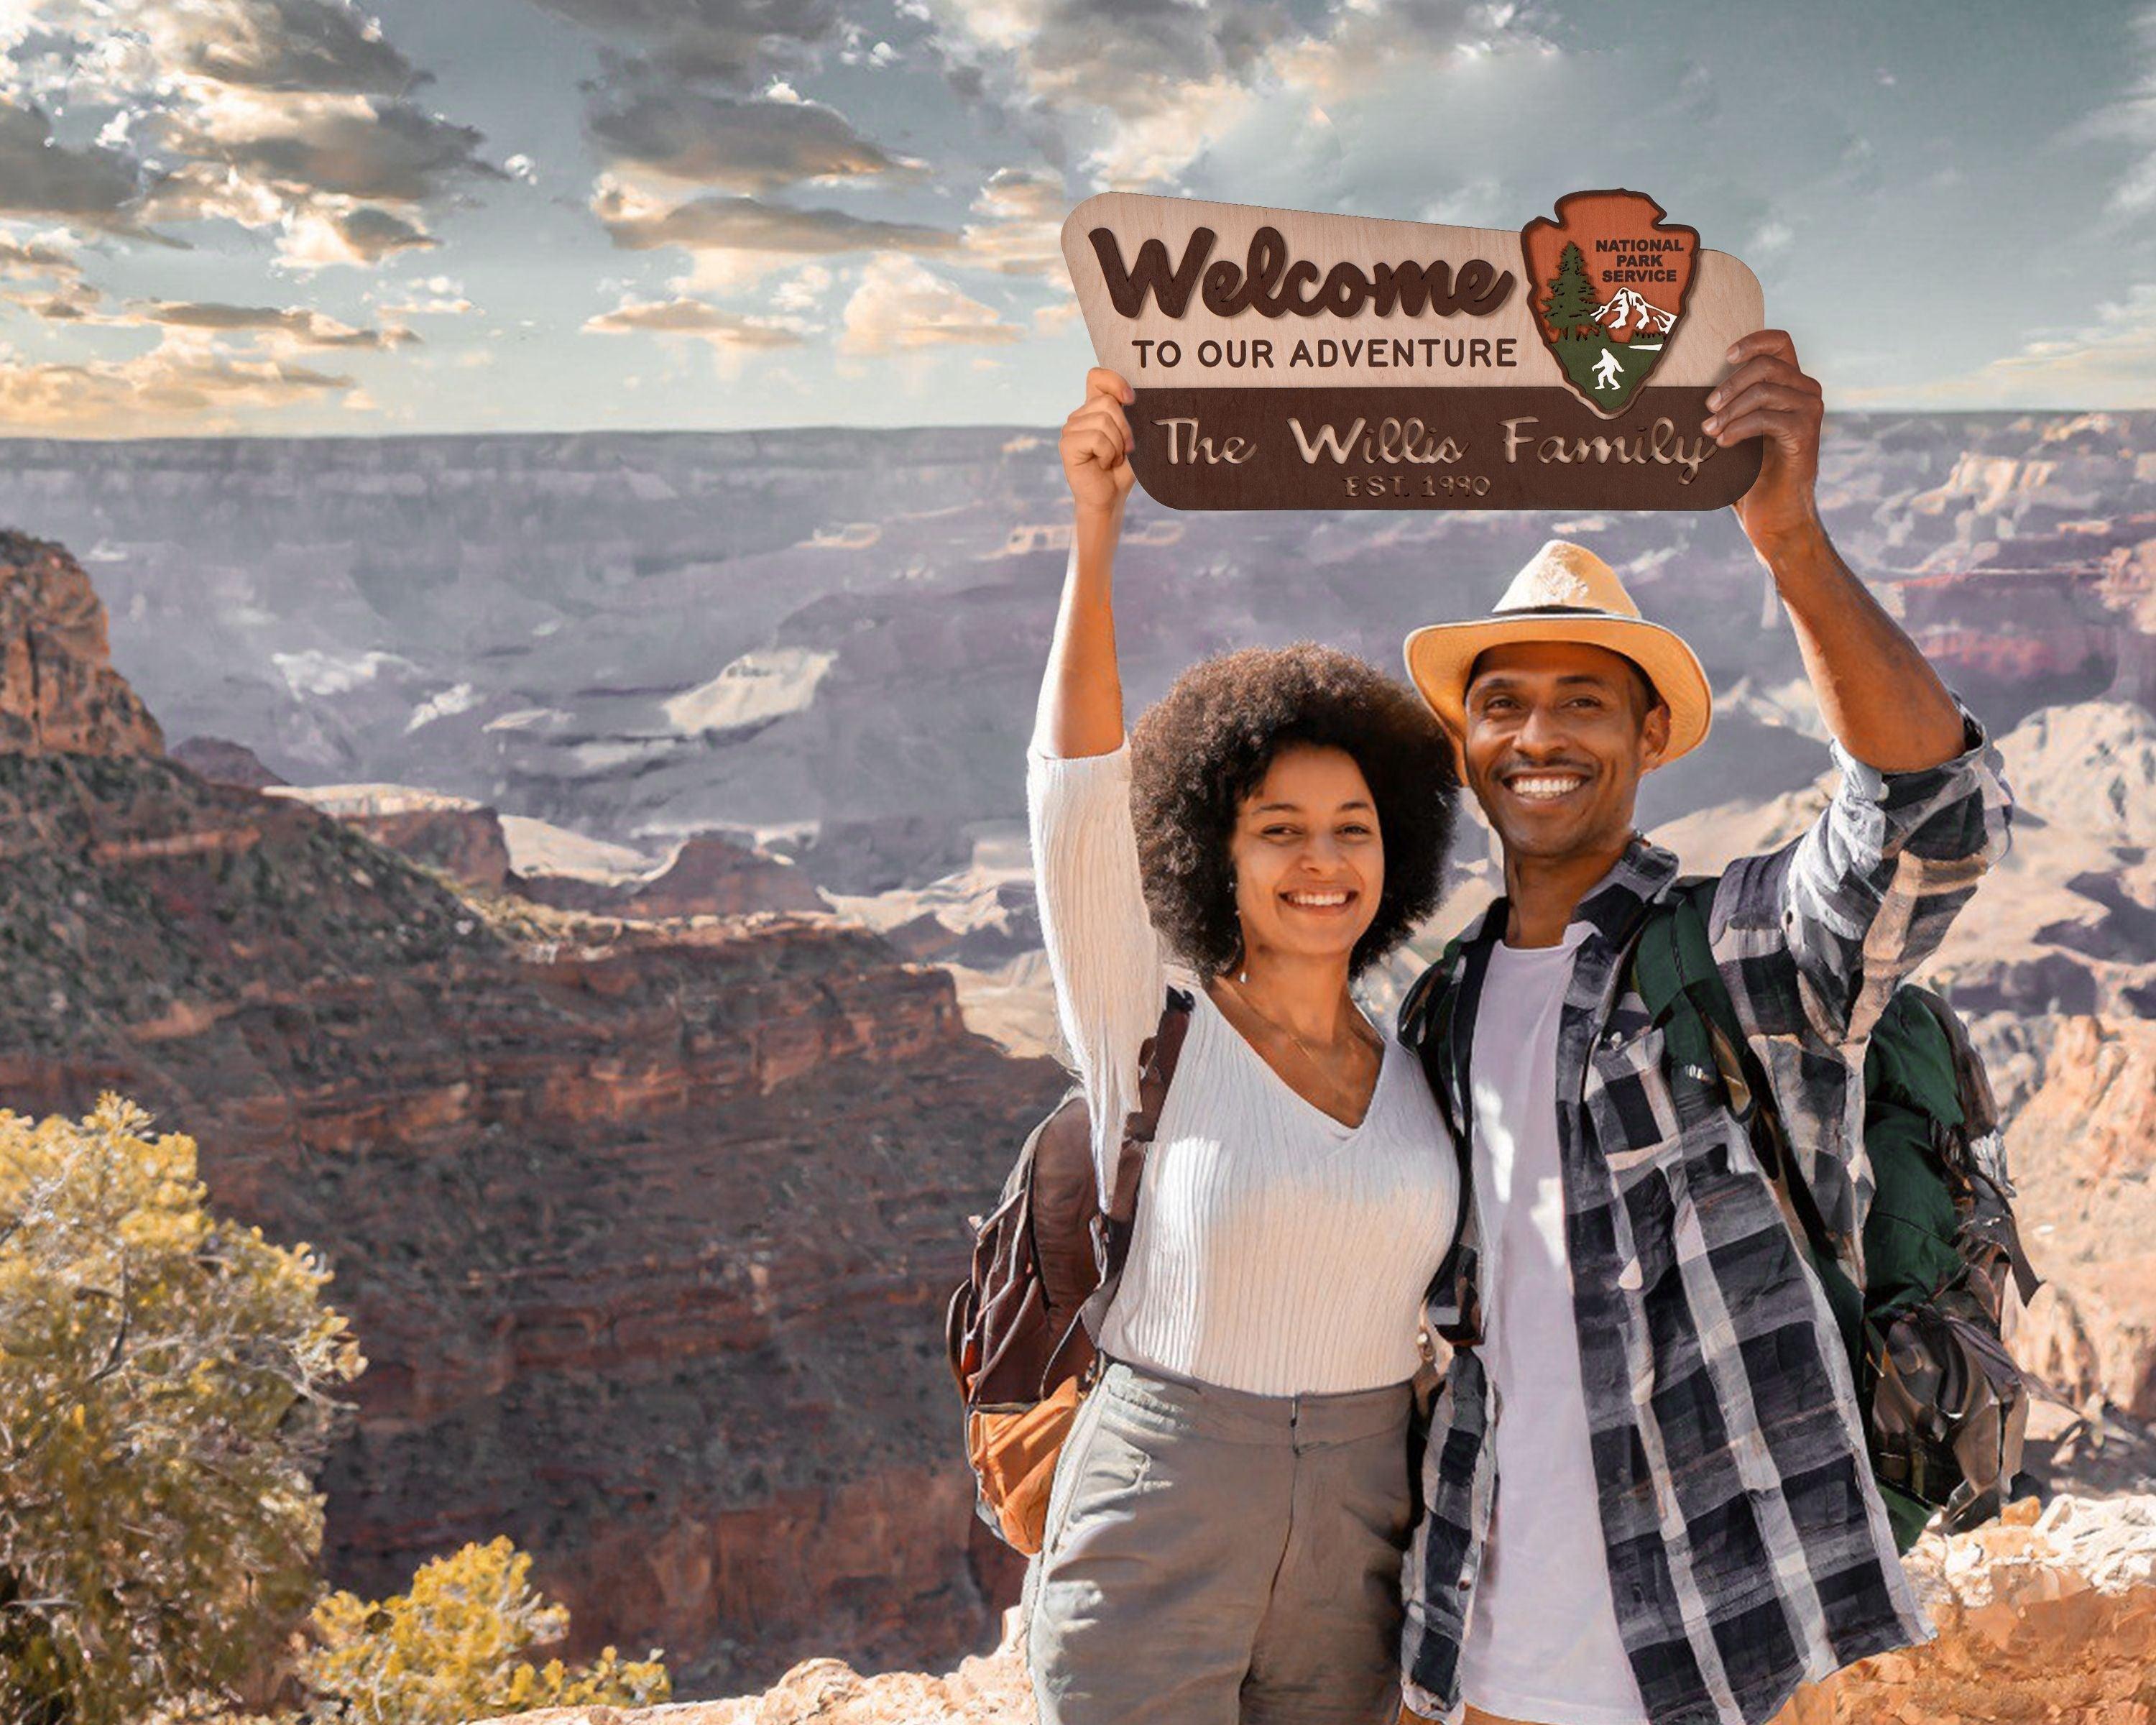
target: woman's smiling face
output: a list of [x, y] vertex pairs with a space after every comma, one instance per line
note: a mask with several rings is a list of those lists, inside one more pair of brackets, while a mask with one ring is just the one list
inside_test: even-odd
[[1341, 748], [1291, 743], [1276, 753], [1263, 779], [1241, 805], [1229, 847], [1246, 955], [1270, 951], [1304, 957], [1348, 957], [1375, 918], [1383, 884], [1383, 851], [1374, 798], [1358, 765]]

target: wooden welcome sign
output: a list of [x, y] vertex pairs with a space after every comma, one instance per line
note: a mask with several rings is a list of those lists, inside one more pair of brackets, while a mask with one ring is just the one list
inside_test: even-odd
[[1762, 325], [1759, 283], [1735, 257], [1707, 249], [1645, 194], [1619, 190], [1572, 193], [1521, 232], [1389, 221], [1118, 193], [1089, 198], [1065, 223], [1062, 245], [1099, 361], [1133, 384], [1134, 470], [1150, 495], [1176, 508], [1531, 508], [1717, 509], [1743, 495], [1761, 464], [1758, 439], [1719, 449], [1700, 426], [1732, 341]]

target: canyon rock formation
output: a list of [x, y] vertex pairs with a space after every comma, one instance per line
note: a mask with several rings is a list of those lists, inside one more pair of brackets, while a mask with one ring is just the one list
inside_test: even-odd
[[2027, 1242], [2035, 1261], [2051, 1285], [2040, 1293], [2015, 1337], [2018, 1355], [2078, 1404], [2098, 1396], [2143, 1425], [2156, 1425], [2156, 1023], [2075, 1018], [2063, 1021], [2051, 1043], [2043, 1081], [2016, 1117], [2013, 1136], [2015, 1176]]
[[0, 748], [61, 751], [90, 756], [159, 755], [163, 748], [162, 733], [146, 708], [110, 664], [105, 610], [81, 567], [59, 547], [11, 531], [0, 531]]
[[[0, 516], [82, 549], [110, 607], [116, 659], [175, 735], [236, 738], [291, 782], [421, 785], [660, 855], [691, 833], [730, 828], [773, 837], [824, 827], [817, 882], [852, 895], [924, 883], [963, 865], [965, 838], [1022, 814], [1022, 753], [1068, 544], [1068, 501], [1050, 438], [996, 427], [903, 432], [820, 429], [704, 435], [14, 444], [0, 482]], [[2001, 735], [2040, 706], [2103, 697], [2147, 701], [2156, 619], [2156, 414], [1835, 414], [1822, 454], [1821, 509], [1838, 542]], [[1542, 539], [1558, 533], [1589, 544], [1618, 567], [1649, 614], [1681, 615], [1718, 690], [1784, 691], [1801, 669], [1752, 552], [1727, 515], [1178, 513], [1132, 499], [1118, 581], [1118, 637], [1133, 711], [1204, 653], [1318, 635], [1394, 668], [1405, 632], [1434, 619], [1485, 610]], [[1725, 701], [1707, 745], [1649, 783], [1650, 824], [1725, 801], [1732, 784], [1759, 800], [1803, 788], [1819, 764], [1784, 711]]]
[[[685, 1686], [762, 1681], [812, 1652], [876, 1664], [949, 1659], [992, 1633], [993, 1576], [968, 1557], [970, 1490], [941, 1352], [941, 1300], [964, 1266], [964, 1218], [994, 1191], [1026, 1127], [1064, 1086], [1052, 1065], [1012, 1060], [964, 1029], [949, 977], [907, 964], [872, 934], [824, 916], [644, 923], [593, 917], [453, 887], [300, 799], [210, 783], [150, 750], [156, 732], [100, 660], [61, 668], [43, 648], [40, 688], [90, 691], [74, 706], [40, 697], [44, 734], [92, 740], [101, 752], [17, 747], [0, 752], [0, 1100], [20, 1112], [80, 1111], [116, 1089], [197, 1140], [214, 1204], [325, 1255], [372, 1368], [357, 1386], [359, 1419], [328, 1473], [330, 1574], [365, 1593], [399, 1589], [421, 1558], [503, 1532], [538, 1555], [541, 1584], [572, 1607], [580, 1642], [663, 1646]], [[69, 634], [28, 623], [36, 639], [92, 649], [96, 621], [78, 607]], [[38, 547], [27, 567], [64, 572], [59, 552]]]

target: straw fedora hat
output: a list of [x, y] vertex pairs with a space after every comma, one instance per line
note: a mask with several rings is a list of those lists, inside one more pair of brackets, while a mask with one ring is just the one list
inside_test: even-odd
[[1516, 578], [1488, 618], [1424, 627], [1409, 635], [1404, 648], [1408, 672], [1424, 699], [1458, 740], [1465, 736], [1465, 696], [1469, 674], [1477, 655], [1491, 647], [1517, 642], [1573, 641], [1605, 648], [1634, 661], [1645, 671], [1671, 711], [1671, 737], [1664, 763], [1685, 754], [1705, 739], [1711, 722], [1712, 689], [1693, 649], [1673, 631], [1645, 619], [1614, 570], [1594, 552], [1568, 541], [1548, 542]]

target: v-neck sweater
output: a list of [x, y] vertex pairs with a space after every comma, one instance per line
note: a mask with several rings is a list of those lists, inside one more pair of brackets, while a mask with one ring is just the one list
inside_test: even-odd
[[1105, 1181], [1137, 1095], [1140, 1047], [1157, 1029], [1170, 981], [1190, 990], [1197, 1003], [1140, 1187], [1130, 1253], [1100, 1341], [1109, 1356], [1199, 1383], [1269, 1395], [1350, 1392], [1400, 1383], [1417, 1370], [1422, 1300], [1452, 1237], [1459, 1183], [1454, 1147], [1413, 1055], [1388, 1034], [1376, 1085], [1359, 1125], [1340, 1122], [1299, 1095], [1219, 1013], [1195, 978], [1165, 964], [1145, 908], [1130, 808], [1127, 747], [1076, 759], [1029, 756], [1029, 803], [1042, 926], [1063, 1031], [1092, 1113], [1096, 1170]]

